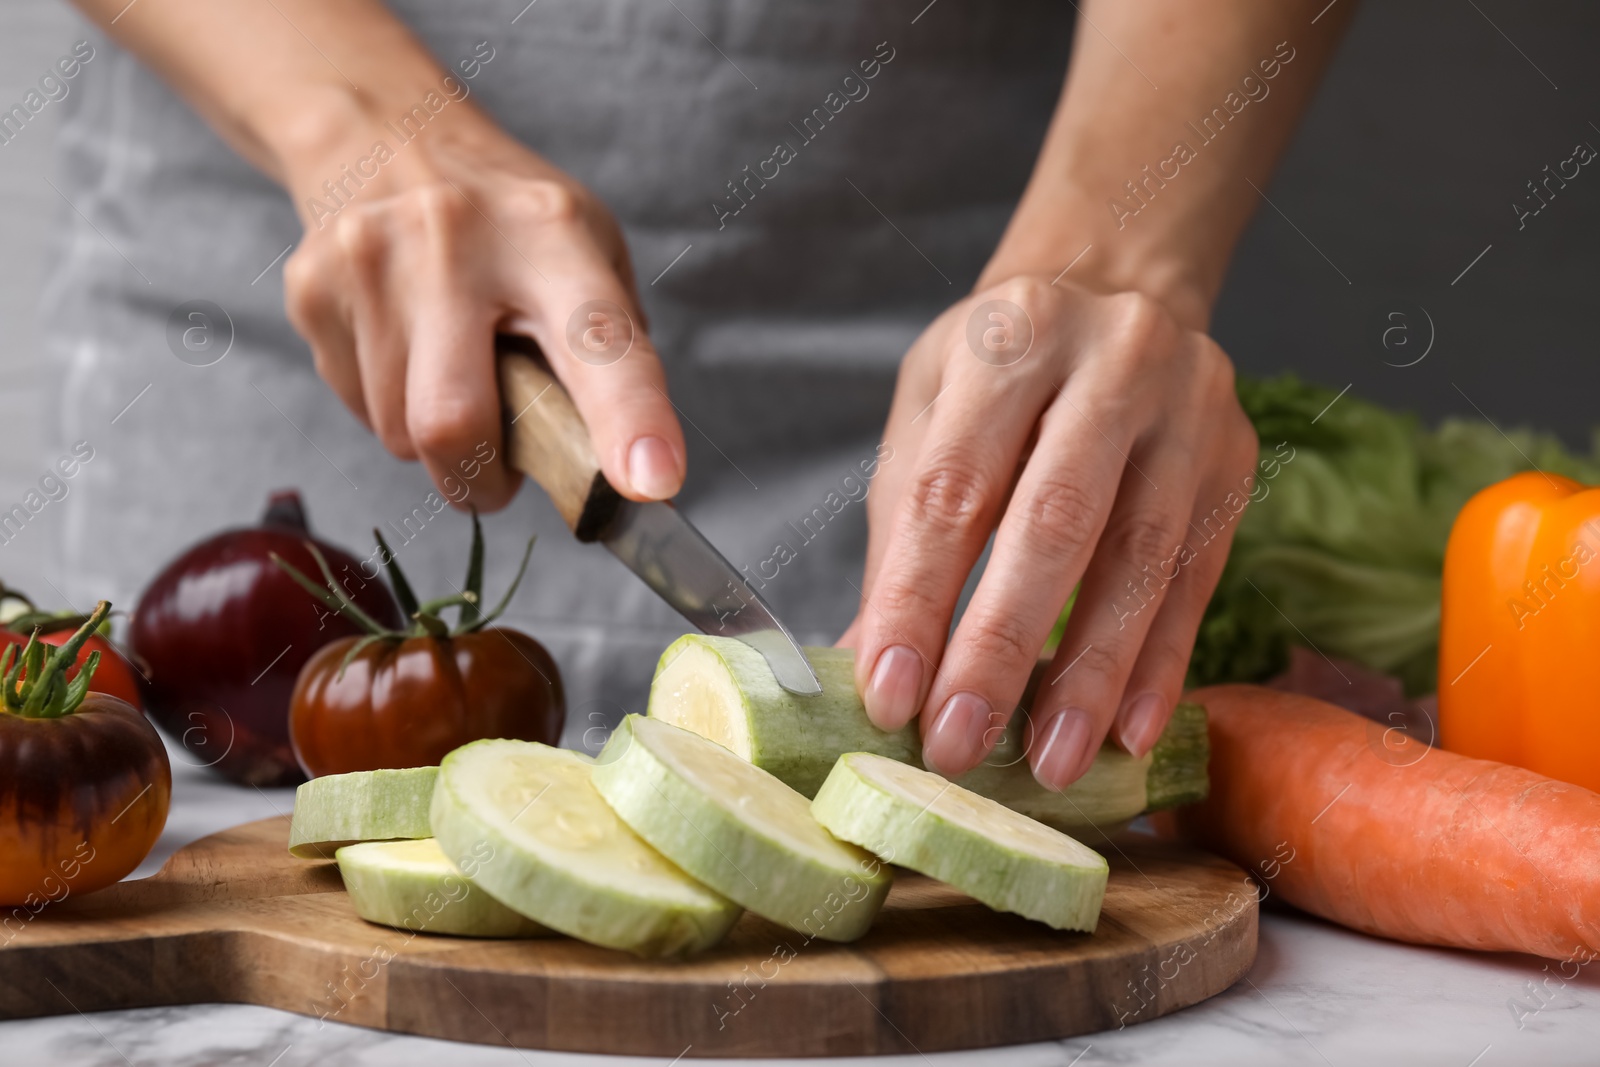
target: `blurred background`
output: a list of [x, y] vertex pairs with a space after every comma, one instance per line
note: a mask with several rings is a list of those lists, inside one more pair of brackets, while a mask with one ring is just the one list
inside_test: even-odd
[[[1594, 422], [1593, 312], [1600, 294], [1600, 167], [1586, 167], [1537, 214], [1519, 221], [1513, 204], [1533, 205], [1527, 185], [1570, 156], [1579, 141], [1600, 147], [1600, 75], [1591, 53], [1600, 36], [1600, 6], [1571, 0], [1524, 6], [1501, 0], [1388, 0], [1364, 6], [1241, 246], [1217, 313], [1214, 334], [1246, 373], [1286, 372], [1418, 412], [1426, 420], [1478, 410], [1503, 426], [1528, 425], [1556, 431], [1570, 444], [1585, 448]], [[6, 441], [0, 453], [0, 502], [16, 501], [58, 453], [58, 413], [48, 409], [36, 307], [53, 224], [70, 209], [51, 187], [52, 142], [61, 108], [53, 105], [0, 150], [0, 410]], [[0, 10], [0, 102], [17, 100], [81, 32], [71, 8], [57, 0], [9, 0]], [[48, 557], [49, 538], [22, 537], [4, 547], [6, 576], [26, 586]]]

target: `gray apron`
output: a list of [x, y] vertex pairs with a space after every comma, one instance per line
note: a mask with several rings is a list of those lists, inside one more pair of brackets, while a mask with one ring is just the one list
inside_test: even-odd
[[[471, 95], [513, 134], [586, 183], [619, 217], [688, 443], [688, 479], [678, 503], [732, 561], [763, 577], [763, 593], [805, 643], [831, 643], [854, 615], [866, 538], [861, 463], [874, 457], [900, 357], [930, 318], [971, 289], [1026, 181], [1065, 73], [1073, 8], [1053, 2], [814, 0], [801, 4], [731, 0], [475, 0], [438, 5], [409, 0], [392, 5], [448, 69], [469, 61]], [[217, 528], [252, 521], [273, 488], [299, 487], [318, 534], [367, 554], [372, 526], [383, 526], [419, 592], [435, 596], [466, 567], [467, 520], [453, 510], [433, 515], [424, 470], [391, 458], [323, 385], [282, 311], [281, 258], [301, 232], [287, 196], [234, 155], [156, 76], [97, 34], [96, 51], [66, 102], [57, 185], [70, 202], [44, 302], [44, 331], [60, 387], [58, 437], [94, 448], [54, 518], [52, 580], [74, 604], [105, 595], [128, 608], [161, 564]], [[569, 685], [569, 745], [642, 705], [656, 657], [684, 624], [603, 550], [574, 543], [546, 498], [531, 485], [487, 524], [490, 596], [503, 589], [530, 529], [541, 539], [507, 620], [550, 647]], [[174, 310], [197, 300], [223, 309], [210, 338]]]

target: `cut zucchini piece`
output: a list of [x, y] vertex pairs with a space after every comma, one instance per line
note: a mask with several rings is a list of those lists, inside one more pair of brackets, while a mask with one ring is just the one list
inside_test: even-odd
[[1206, 711], [1201, 705], [1180, 702], [1176, 707], [1166, 729], [1152, 749], [1148, 786], [1147, 810], [1161, 810], [1205, 800], [1209, 792], [1208, 762], [1209, 758], [1209, 738]]
[[431, 810], [431, 826], [446, 857], [463, 868], [476, 856], [472, 880], [504, 904], [543, 925], [594, 944], [625, 950], [644, 957], [688, 955], [716, 944], [739, 917], [741, 908], [688, 876], [635, 835], [603, 800], [592, 784], [593, 761], [587, 756], [533, 742], [492, 739], [472, 742], [448, 754], [442, 762]]
[[289, 851], [295, 856], [308, 859], [332, 859], [338, 848], [358, 842], [426, 838], [432, 836], [429, 821], [430, 803], [438, 771], [437, 766], [405, 769], [386, 769], [331, 775], [313, 779], [297, 787], [289, 837]]
[[863, 750], [906, 762], [921, 764], [920, 741], [914, 725], [887, 734], [870, 724], [855, 688], [853, 649], [805, 648], [823, 690], [814, 696], [791, 693], [779, 685], [761, 653], [738, 639], [689, 634], [671, 644], [660, 658], [652, 684], [648, 708], [650, 716], [704, 736], [772, 774], [809, 798], [816, 794], [840, 754]]
[[550, 931], [493, 899], [486, 891], [472, 883], [444, 854], [433, 838], [363, 843], [341, 847], [335, 854], [343, 881], [358, 916], [370, 922], [421, 933], [491, 938], [520, 938], [548, 935]]
[[[770, 773], [807, 797], [814, 796], [842, 753], [864, 751], [921, 767], [920, 735], [914, 723], [890, 733], [876, 729], [867, 717], [855, 688], [853, 650], [815, 647], [805, 649], [822, 685], [821, 694], [806, 696], [782, 690], [760, 653], [736, 639], [693, 634], [678, 639], [661, 655], [650, 694], [649, 716], [705, 736]], [[1035, 781], [1025, 757], [1026, 716], [1015, 714], [984, 763], [956, 780], [960, 785], [1072, 835], [1093, 841], [1115, 832], [1142, 812], [1204, 797], [1208, 754], [1204, 708], [1180, 704], [1154, 753], [1136, 759], [1108, 742], [1084, 776], [1058, 794]]]
[[888, 866], [866, 851], [833, 838], [812, 816], [807, 798], [769, 774], [705, 738], [661, 721], [630, 714], [624, 719], [598, 757], [593, 774], [594, 786], [625, 823], [682, 870], [756, 914], [809, 936], [832, 941], [852, 941], [866, 933], [888, 893], [892, 877]]
[[851, 753], [841, 757], [811, 804], [816, 819], [834, 835], [871, 850], [887, 861], [942, 880], [996, 910], [1015, 913], [1060, 929], [1094, 932], [1108, 881], [1108, 864], [1099, 854], [1062, 833], [930, 772], [870, 753]]
[[1086, 773], [1060, 793], [1039, 785], [1026, 759], [1021, 726], [1022, 715], [1018, 715], [984, 762], [955, 780], [963, 788], [1001, 803], [1015, 811], [1086, 841], [1097, 842], [1120, 831], [1147, 807], [1147, 769], [1152, 757], [1137, 758], [1110, 744], [1104, 745]]

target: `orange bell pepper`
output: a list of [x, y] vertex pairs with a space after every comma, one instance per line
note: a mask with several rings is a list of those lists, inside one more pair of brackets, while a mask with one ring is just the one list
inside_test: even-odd
[[1564, 477], [1525, 471], [1472, 496], [1456, 518], [1447, 547], [1443, 579], [1438, 706], [1441, 745], [1450, 751], [1524, 767], [1553, 778], [1600, 791], [1600, 488], [1591, 488]]

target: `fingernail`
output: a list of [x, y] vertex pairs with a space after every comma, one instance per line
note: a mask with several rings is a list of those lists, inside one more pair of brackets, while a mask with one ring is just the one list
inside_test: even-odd
[[639, 495], [658, 500], [667, 499], [673, 496], [681, 486], [682, 474], [676, 457], [670, 446], [659, 437], [647, 436], [635, 440], [629, 449], [628, 476], [630, 487]]
[[985, 755], [984, 739], [990, 725], [992, 709], [986, 700], [972, 692], [961, 692], [950, 697], [939, 712], [924, 741], [924, 762], [930, 769], [952, 778], [964, 773], [976, 765]]
[[1034, 777], [1045, 787], [1058, 792], [1083, 775], [1092, 759], [1091, 746], [1092, 718], [1088, 712], [1079, 708], [1068, 708], [1056, 714], [1045, 727], [1042, 744], [1034, 768]]
[[1117, 728], [1119, 742], [1131, 754], [1142, 757], [1152, 748], [1160, 736], [1166, 705], [1165, 699], [1158, 693], [1148, 692], [1139, 696], [1127, 705], [1119, 715]]
[[893, 645], [880, 654], [868, 685], [862, 696], [869, 718], [882, 729], [895, 730], [905, 725], [915, 714], [920, 703], [922, 680], [921, 659], [914, 650], [904, 645]]

